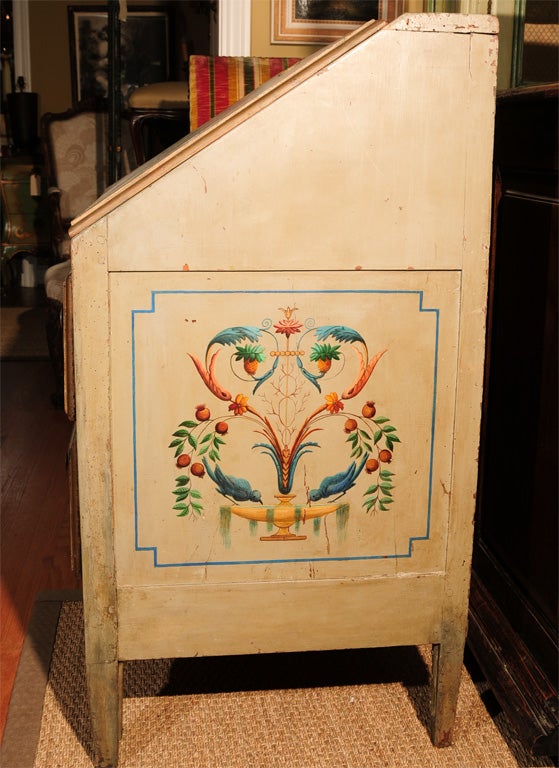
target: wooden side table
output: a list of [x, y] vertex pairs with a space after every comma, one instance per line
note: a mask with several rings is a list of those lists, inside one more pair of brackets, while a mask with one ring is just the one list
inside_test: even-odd
[[39, 195], [32, 194], [32, 175], [37, 167], [29, 156], [2, 159], [1, 178], [2, 219], [1, 272], [2, 286], [10, 279], [10, 265], [13, 258], [21, 253], [37, 256], [50, 256], [50, 241], [49, 218], [41, 175], [39, 179]]

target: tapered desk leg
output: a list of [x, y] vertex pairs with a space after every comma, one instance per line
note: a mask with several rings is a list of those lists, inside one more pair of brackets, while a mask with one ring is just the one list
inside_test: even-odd
[[[76, 423], [82, 569], [86, 668], [94, 743], [98, 768], [117, 768], [120, 729], [120, 693], [118, 651], [118, 627], [115, 561], [112, 457], [110, 448], [112, 439], [110, 391], [111, 387], [110, 326], [108, 295], [108, 255], [106, 226], [98, 222], [88, 229], [88, 236], [78, 245], [72, 244], [72, 287], [73, 355], [76, 399]], [[96, 254], [95, 259], [84, 255], [93, 246]]]
[[453, 733], [463, 662], [464, 642], [446, 642], [432, 646], [432, 698], [431, 703], [432, 725], [431, 738], [434, 745], [438, 747], [446, 747], [452, 744]]
[[122, 679], [121, 670], [122, 666], [117, 661], [108, 663], [86, 664], [86, 672], [88, 684], [90, 711], [94, 745], [97, 758], [97, 768], [117, 768], [118, 762], [118, 747], [121, 734]]

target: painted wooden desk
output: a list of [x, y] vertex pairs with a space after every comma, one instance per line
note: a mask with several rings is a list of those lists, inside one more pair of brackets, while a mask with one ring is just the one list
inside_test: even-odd
[[486, 16], [411, 15], [387, 25], [370, 23], [283, 73], [118, 184], [72, 224], [78, 446], [87, 666], [93, 723], [102, 766], [116, 765], [119, 733], [119, 679], [122, 662], [140, 658], [432, 644], [434, 651], [432, 739], [440, 747], [450, 743], [460, 676], [467, 614], [485, 332], [497, 30], [495, 20]]

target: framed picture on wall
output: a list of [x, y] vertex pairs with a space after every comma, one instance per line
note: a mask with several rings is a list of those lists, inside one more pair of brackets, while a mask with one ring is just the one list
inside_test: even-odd
[[323, 45], [343, 36], [366, 21], [383, 19], [392, 20], [403, 11], [398, 7], [403, 5], [403, 0], [272, 0], [272, 43], [299, 43]]
[[[74, 108], [96, 107], [105, 104], [108, 96], [109, 66], [109, 33], [107, 6], [69, 6], [68, 13], [71, 65], [72, 100]], [[128, 6], [126, 21], [121, 21], [121, 66], [120, 79], [124, 106], [128, 97], [136, 88], [150, 83], [167, 81], [170, 75], [169, 52], [169, 11], [163, 6]]]

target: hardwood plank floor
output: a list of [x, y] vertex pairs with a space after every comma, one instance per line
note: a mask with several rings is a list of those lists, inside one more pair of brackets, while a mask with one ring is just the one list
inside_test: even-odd
[[1, 573], [0, 613], [0, 736], [3, 736], [9, 702], [26, 629], [37, 593], [49, 589], [77, 589], [81, 585], [71, 569], [66, 453], [73, 427], [63, 411], [54, 408], [50, 400], [54, 387], [54, 379], [49, 361], [3, 361], [0, 366], [1, 380], [1, 426], [0, 435], [2, 451], [1, 469], [0, 565]]

